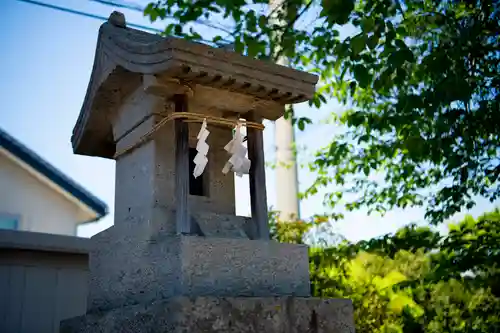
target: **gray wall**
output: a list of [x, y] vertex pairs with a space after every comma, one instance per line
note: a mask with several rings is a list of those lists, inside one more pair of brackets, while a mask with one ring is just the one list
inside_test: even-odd
[[28, 232], [0, 230], [0, 333], [58, 333], [60, 320], [84, 314], [86, 310], [88, 267], [88, 261], [89, 239]]

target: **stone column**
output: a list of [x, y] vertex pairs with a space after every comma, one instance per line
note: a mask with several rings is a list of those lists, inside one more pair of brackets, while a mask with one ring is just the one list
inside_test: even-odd
[[[176, 228], [177, 234], [183, 234], [187, 235], [192, 234], [191, 220], [190, 218], [188, 201], [189, 191], [189, 129], [188, 124], [180, 119], [175, 120], [175, 173], [176, 177], [175, 182], [176, 212]], [[187, 112], [188, 108], [188, 99], [187, 95], [175, 95], [174, 97], [175, 112]]]
[[110, 121], [116, 146], [116, 153], [115, 211], [114, 222], [115, 226], [130, 231], [132, 237], [146, 237], [163, 232], [170, 234], [176, 234], [175, 213], [175, 182], [171, 181], [175, 178], [175, 134], [173, 122], [168, 122], [154, 133], [150, 138], [133, 149], [125, 152], [139, 142], [141, 138], [148, 133], [169, 113], [173, 112], [173, 103], [169, 102], [164, 98], [147, 93], [145, 84], [141, 84], [124, 100], [115, 113], [110, 115]]
[[[269, 240], [269, 227], [267, 201], [264, 152], [263, 143], [263, 132], [259, 130], [248, 128], [247, 133], [248, 156], [251, 161], [251, 166], [249, 176], [250, 188], [251, 210], [252, 218], [255, 229], [256, 239]], [[262, 119], [251, 112], [247, 120], [261, 123]]]

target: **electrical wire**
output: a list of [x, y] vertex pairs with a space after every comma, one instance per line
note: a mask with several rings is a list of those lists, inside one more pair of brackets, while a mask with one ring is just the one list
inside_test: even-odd
[[90, 0], [90, 1], [102, 4], [103, 5], [112, 6], [140, 12], [144, 12], [144, 8], [137, 4], [128, 3], [124, 2], [120, 3], [114, 1], [104, 0]]
[[[72, 14], [86, 17], [96, 19], [103, 21], [107, 21], [108, 17], [98, 15], [81, 11], [76, 10], [69, 8], [55, 5], [34, 0], [15, 0], [20, 2], [39, 6], [55, 10]], [[89, 0], [91, 1], [105, 5], [118, 7], [131, 10], [138, 11], [142, 11], [138, 5], [134, 5], [120, 4], [112, 1], [100, 0]], [[163, 33], [164, 31], [160, 29], [155, 28], [137, 24], [127, 22], [127, 26], [156, 33]], [[224, 27], [216, 26], [211, 24], [207, 22], [197, 21], [193, 23], [201, 24], [212, 28], [221, 30], [227, 33], [231, 32]], [[210, 41], [205, 41], [211, 44], [214, 44]], [[222, 39], [227, 43], [229, 43], [229, 41]]]
[[[106, 17], [97, 15], [68, 8], [54, 5], [33, 0], [16, 0], [16, 1], [34, 5], [51, 9], [72, 14], [100, 20], [106, 21], [109, 19]], [[127, 22], [127, 26], [133, 27], [139, 29], [145, 30], [157, 33], [162, 33], [163, 30], [151, 27], [141, 25]]]
[[[144, 8], [137, 4], [132, 3], [128, 2], [122, 2], [106, 0], [89, 0], [89, 1], [98, 3], [104, 5], [113, 6], [130, 10], [140, 12], [144, 12]], [[213, 29], [219, 30], [227, 34], [227, 36], [231, 36], [233, 27], [218, 23], [214, 23], [207, 20], [199, 19], [193, 21], [193, 23], [204, 25]], [[172, 16], [168, 18], [173, 18]]]

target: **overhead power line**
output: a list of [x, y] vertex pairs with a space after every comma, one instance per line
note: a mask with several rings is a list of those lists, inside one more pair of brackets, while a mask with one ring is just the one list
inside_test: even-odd
[[[101, 0], [89, 0], [89, 1], [97, 3], [104, 5], [117, 7], [139, 12], [144, 12], [144, 8], [138, 4], [134, 3], [121, 1]], [[233, 27], [229, 26], [219, 23], [215, 23], [208, 20], [198, 19], [193, 21], [193, 23], [203, 25], [209, 27], [213, 29], [219, 30], [225, 33], [229, 36], [231, 36]], [[166, 17], [176, 19], [172, 16]]]
[[[80, 11], [65, 7], [58, 6], [33, 0], [16, 0], [16, 1], [34, 5], [51, 9], [72, 14], [86, 17], [96, 19], [103, 21], [107, 21], [108, 17], [98, 15], [90, 13]], [[137, 24], [127, 22], [127, 26], [133, 27], [139, 29], [150, 31], [157, 33], [162, 33], [163, 30], [155, 28]], [[99, 2], [107, 2], [105, 1], [96, 1]], [[125, 6], [121, 8], [126, 8]]]
[[135, 11], [141, 12], [145, 11], [143, 7], [137, 4], [134, 4], [126, 2], [121, 2], [105, 0], [90, 0], [90, 1], [98, 3], [109, 6], [114, 6], [120, 8], [122, 8]]
[[[59, 11], [81, 16], [96, 19], [103, 21], [107, 21], [108, 17], [98, 15], [73, 9], [65, 7], [55, 5], [34, 0], [16, 0], [16, 1], [29, 4], [47, 8]], [[129, 4], [123, 3], [118, 3], [113, 1], [99, 0], [89, 0], [91, 1], [105, 5], [118, 7], [135, 11], [142, 11], [138, 5]], [[163, 33], [163, 30], [151, 27], [128, 22], [127, 21], [127, 26], [156, 33]], [[204, 25], [211, 28], [220, 30], [226, 32], [229, 36], [230, 32], [226, 27], [214, 25], [208, 22], [198, 20], [193, 23]], [[206, 40], [207, 43], [214, 44], [210, 41]], [[229, 42], [228, 40], [223, 39], [224, 41]]]

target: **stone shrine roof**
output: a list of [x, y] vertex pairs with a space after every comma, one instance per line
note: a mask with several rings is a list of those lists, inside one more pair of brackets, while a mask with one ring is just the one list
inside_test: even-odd
[[[108, 20], [100, 27], [92, 73], [83, 105], [72, 135], [72, 142], [75, 153], [79, 154], [111, 158], [116, 150], [108, 114], [120, 105], [123, 99], [142, 84], [144, 75], [153, 75], [159, 78], [175, 78], [192, 86], [195, 95], [204, 95], [203, 105], [214, 95], [214, 91], [226, 91], [230, 94], [220, 99], [231, 100], [240, 100], [240, 108], [247, 112], [253, 110], [262, 118], [276, 120], [284, 114], [283, 105], [303, 102], [312, 98], [318, 78], [316, 75], [296, 70], [267, 61], [263, 61], [247, 57], [228, 50], [171, 37], [166, 38], [134, 29], [127, 28], [123, 14], [114, 11]], [[241, 110], [233, 110], [241, 114]]]

